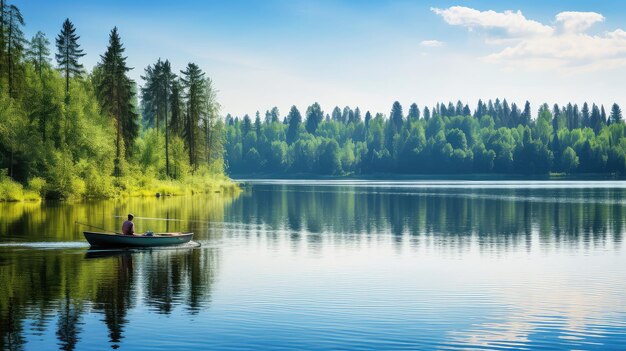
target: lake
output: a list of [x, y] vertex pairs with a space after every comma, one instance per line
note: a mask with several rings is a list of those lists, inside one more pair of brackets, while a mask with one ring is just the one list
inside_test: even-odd
[[[200, 196], [114, 200], [73, 203], [0, 203], [0, 343], [3, 350], [261, 350], [363, 350], [476, 349], [613, 350], [626, 348], [626, 252], [623, 241], [626, 228], [626, 181], [411, 181], [251, 180], [239, 197]], [[117, 229], [128, 211], [144, 219], [135, 219], [137, 231], [194, 230], [197, 244], [152, 250], [89, 250], [77, 221]]]

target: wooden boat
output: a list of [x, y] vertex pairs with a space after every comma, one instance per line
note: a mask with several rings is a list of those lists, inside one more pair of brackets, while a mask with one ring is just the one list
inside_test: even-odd
[[115, 233], [95, 232], [83, 231], [84, 235], [86, 239], [92, 247], [153, 247], [178, 245], [187, 243], [193, 238], [193, 233], [155, 233], [151, 236], [141, 235], [126, 235]]

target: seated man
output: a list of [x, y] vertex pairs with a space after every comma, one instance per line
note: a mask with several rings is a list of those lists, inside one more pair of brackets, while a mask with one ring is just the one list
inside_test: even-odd
[[125, 235], [134, 235], [135, 231], [134, 228], [134, 224], [132, 221], [134, 217], [133, 214], [128, 214], [128, 220], [123, 223], [122, 228], [122, 233]]

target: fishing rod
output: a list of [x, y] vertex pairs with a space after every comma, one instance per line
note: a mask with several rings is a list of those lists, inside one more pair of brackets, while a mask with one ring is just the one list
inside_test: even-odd
[[102, 227], [96, 226], [81, 222], [77, 221], [75, 221], [75, 224], [86, 226], [88, 227], [102, 230], [106, 232], [111, 232], [113, 233], [120, 234], [116, 232]]
[[[227, 226], [231, 225], [235, 226], [252, 227], [257, 228], [260, 226], [257, 224], [245, 224], [233, 222], [224, 222], [212, 221], [196, 220], [172, 219], [168, 218], [146, 217], [136, 217], [136, 216], [132, 218], [135, 219], [160, 221], [184, 222], [187, 223], [195, 223], [211, 225], [216, 225]], [[126, 216], [116, 215], [115, 214], [114, 218], [126, 218]]]

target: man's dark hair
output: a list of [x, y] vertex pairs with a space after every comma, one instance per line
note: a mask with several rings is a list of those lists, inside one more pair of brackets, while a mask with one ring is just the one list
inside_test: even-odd
[[134, 217], [132, 214], [128, 214], [128, 220], [132, 220]]

